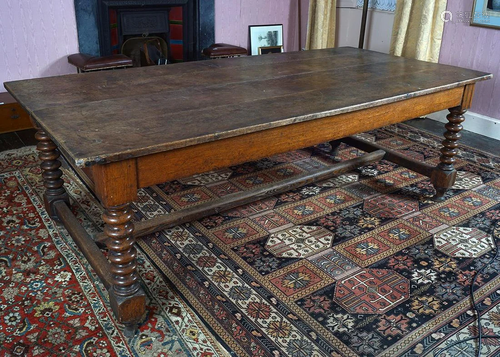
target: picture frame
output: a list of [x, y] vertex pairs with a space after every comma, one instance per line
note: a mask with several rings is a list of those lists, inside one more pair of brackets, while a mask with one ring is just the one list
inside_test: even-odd
[[280, 46], [273, 46], [259, 47], [258, 50], [258, 54], [260, 55], [265, 54], [278, 53], [282, 53], [283, 51], [283, 47], [282, 45]]
[[268, 47], [283, 46], [283, 24], [273, 24], [271, 25], [249, 25], [249, 31], [250, 53], [252, 55], [259, 55], [259, 47]]
[[473, 5], [472, 12], [470, 18], [470, 25], [473, 26], [487, 27], [489, 28], [500, 29], [500, 0], [474, 0]]

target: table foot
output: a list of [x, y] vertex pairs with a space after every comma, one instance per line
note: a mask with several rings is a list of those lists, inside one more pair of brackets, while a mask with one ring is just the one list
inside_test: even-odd
[[331, 149], [330, 154], [334, 156], [336, 156], [338, 152], [338, 150], [342, 142], [341, 140], [333, 140], [329, 142], [331, 146]]
[[133, 338], [136, 334], [138, 330], [138, 325], [136, 324], [132, 324], [134, 325], [125, 325], [124, 328], [123, 332], [126, 338]]
[[145, 311], [146, 296], [145, 293], [141, 287], [131, 296], [121, 296], [116, 294], [112, 286], [108, 291], [108, 292], [112, 309], [118, 321], [124, 324], [123, 332], [126, 337], [131, 338], [136, 334], [138, 330], [139, 322], [143, 319]]
[[446, 193], [447, 189], [442, 188], [438, 188], [437, 190], [436, 188], [436, 193], [432, 198], [433, 201], [437, 202], [441, 202], [445, 201], [444, 194]]
[[41, 162], [40, 166], [42, 170], [42, 174], [45, 190], [44, 195], [43, 195], [45, 207], [51, 218], [56, 221], [60, 222], [54, 207], [54, 203], [58, 201], [64, 201], [69, 207], [69, 197], [64, 187], [63, 188], [64, 182], [62, 178], [61, 163], [59, 159], [60, 155], [56, 145], [50, 138], [45, 131], [38, 129], [38, 130], [34, 137], [38, 140], [37, 148]]
[[136, 258], [137, 253], [134, 246], [135, 242], [133, 236], [134, 226], [131, 220], [133, 214], [128, 203], [120, 206], [108, 207], [103, 214], [103, 219], [105, 223], [104, 232], [109, 237], [107, 244], [109, 251], [110, 270], [112, 277], [112, 286], [108, 289], [111, 306], [119, 322], [123, 323], [126, 327], [124, 332], [128, 334], [135, 330], [145, 312], [145, 294], [139, 283], [139, 279], [136, 269], [137, 265]]
[[457, 173], [454, 167], [455, 159], [454, 157], [457, 153], [458, 141], [461, 136], [460, 132], [463, 128], [461, 124], [465, 119], [463, 114], [467, 111], [460, 106], [449, 108], [450, 114], [447, 115], [448, 123], [444, 126], [447, 130], [444, 134], [445, 140], [442, 141], [443, 147], [441, 150], [440, 162], [431, 174], [431, 182], [436, 190], [435, 201], [443, 201], [445, 193], [454, 185]]

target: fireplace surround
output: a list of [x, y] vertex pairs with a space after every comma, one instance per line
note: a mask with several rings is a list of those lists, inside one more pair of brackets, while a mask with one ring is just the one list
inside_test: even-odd
[[[105, 56], [114, 53], [111, 47], [110, 10], [123, 14], [131, 14], [135, 12], [145, 20], [138, 30], [137, 36], [141, 36], [144, 33], [156, 33], [158, 27], [168, 21], [168, 10], [175, 7], [182, 7], [183, 55], [183, 61], [200, 60], [202, 49], [207, 47], [214, 43], [215, 34], [214, 23], [214, 0], [75, 0], [75, 10], [77, 23], [80, 52], [95, 56]], [[145, 25], [149, 23], [154, 27], [150, 32]], [[118, 33], [120, 30], [120, 24], [118, 24]]]

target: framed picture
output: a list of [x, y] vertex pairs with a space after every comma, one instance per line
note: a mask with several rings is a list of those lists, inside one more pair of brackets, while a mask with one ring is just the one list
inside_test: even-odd
[[259, 47], [268, 47], [283, 46], [283, 24], [276, 24], [274, 25], [261, 25], [249, 26], [250, 51], [251, 55], [259, 55]]
[[500, 0], [474, 0], [470, 24], [474, 26], [479, 26], [500, 29]]
[[283, 52], [283, 46], [268, 46], [264, 47], [259, 47], [258, 49], [258, 53], [259, 55], [266, 54], [275, 53], [279, 53]]

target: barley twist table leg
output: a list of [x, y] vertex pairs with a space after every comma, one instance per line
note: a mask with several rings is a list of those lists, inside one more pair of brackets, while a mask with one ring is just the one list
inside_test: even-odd
[[133, 235], [134, 226], [131, 221], [132, 213], [128, 203], [120, 206], [108, 207], [103, 215], [103, 219], [106, 224], [104, 231], [109, 238], [108, 243], [109, 254], [108, 258], [110, 262], [113, 285], [109, 290], [109, 293], [111, 305], [119, 321], [125, 325], [125, 334], [129, 336], [134, 334], [138, 324], [145, 312], [145, 295], [140, 285], [138, 275], [136, 271], [137, 264], [136, 259], [137, 252], [134, 246], [135, 241]]
[[441, 150], [440, 162], [431, 174], [431, 181], [436, 190], [435, 200], [440, 201], [444, 200], [444, 195], [448, 189], [452, 187], [455, 182], [457, 172], [454, 167], [455, 159], [454, 157], [457, 153], [458, 141], [461, 136], [460, 132], [463, 128], [461, 124], [465, 119], [464, 114], [466, 111], [459, 106], [449, 109], [450, 113], [447, 115], [448, 123], [444, 126], [447, 130], [444, 134], [445, 140], [442, 141], [443, 147]]
[[34, 137], [38, 140], [37, 149], [39, 152], [39, 157], [42, 161], [40, 165], [45, 189], [44, 196], [45, 207], [51, 218], [56, 221], [59, 221], [53, 204], [57, 201], [65, 201], [69, 206], [69, 197], [63, 186], [64, 182], [62, 178], [61, 163], [59, 160], [60, 154], [54, 142], [50, 138], [45, 131], [39, 129]]

